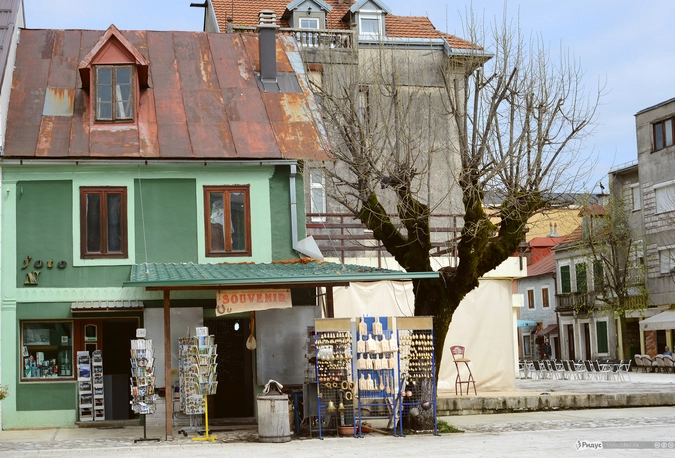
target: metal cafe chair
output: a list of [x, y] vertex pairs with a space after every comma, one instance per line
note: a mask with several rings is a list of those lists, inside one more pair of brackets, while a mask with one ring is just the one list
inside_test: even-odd
[[[452, 354], [454, 363], [457, 371], [456, 382], [455, 387], [457, 396], [457, 389], [459, 386], [459, 394], [463, 395], [463, 385], [466, 384], [467, 388], [466, 393], [468, 396], [470, 384], [473, 384], [474, 392], [477, 395], [475, 380], [473, 376], [469, 364], [471, 359], [465, 358], [465, 347], [461, 346], [451, 346], [450, 350]], [[462, 362], [464, 365], [466, 376], [462, 377], [462, 372], [461, 368]]]

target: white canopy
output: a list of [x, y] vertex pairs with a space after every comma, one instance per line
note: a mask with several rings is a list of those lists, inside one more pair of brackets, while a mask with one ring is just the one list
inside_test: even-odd
[[675, 329], [675, 310], [667, 310], [658, 314], [643, 320], [639, 322], [640, 329], [643, 331], [650, 330], [666, 330]]

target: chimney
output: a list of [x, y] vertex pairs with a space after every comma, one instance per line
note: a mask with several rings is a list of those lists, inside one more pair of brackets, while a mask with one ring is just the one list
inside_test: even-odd
[[554, 223], [554, 228], [553, 233], [555, 237], [558, 237], [559, 236], [557, 230], [557, 223]]
[[274, 12], [270, 10], [262, 10], [259, 14], [259, 22], [256, 31], [259, 35], [260, 78], [262, 82], [276, 82], [276, 31], [279, 27], [276, 24], [276, 18]]
[[549, 237], [552, 237], [553, 235], [553, 223], [549, 223]]

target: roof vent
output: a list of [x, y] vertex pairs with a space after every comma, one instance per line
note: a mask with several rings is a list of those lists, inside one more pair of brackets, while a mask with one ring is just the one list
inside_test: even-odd
[[259, 35], [260, 74], [262, 83], [269, 82], [276, 82], [277, 77], [276, 72], [276, 31], [279, 27], [276, 24], [276, 18], [274, 12], [270, 10], [262, 10], [259, 14], [259, 22], [256, 31]]

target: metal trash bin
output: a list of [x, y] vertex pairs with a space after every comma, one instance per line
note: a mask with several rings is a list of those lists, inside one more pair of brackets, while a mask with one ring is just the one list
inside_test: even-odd
[[286, 394], [280, 393], [283, 386], [274, 380], [270, 380], [266, 385], [263, 393], [257, 396], [258, 420], [258, 427], [259, 441], [266, 443], [281, 443], [291, 441], [291, 435], [289, 417], [289, 400]]

